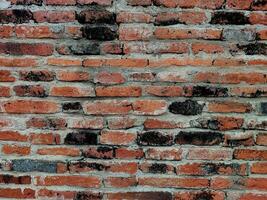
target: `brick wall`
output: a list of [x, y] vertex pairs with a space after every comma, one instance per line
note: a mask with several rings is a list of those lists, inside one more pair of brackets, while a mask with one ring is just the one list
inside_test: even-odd
[[0, 0], [0, 184], [0, 198], [27, 199], [54, 199], [157, 200], [267, 200], [267, 195], [267, 56], [267, 0], [261, 0], [9, 0]]

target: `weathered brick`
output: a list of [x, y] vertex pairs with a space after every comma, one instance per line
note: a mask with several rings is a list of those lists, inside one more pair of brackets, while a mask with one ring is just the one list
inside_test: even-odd
[[173, 142], [173, 137], [170, 135], [165, 134], [157, 131], [148, 131], [138, 134], [138, 140], [137, 140], [139, 145], [150, 146], [158, 146], [156, 145], [163, 146], [167, 146], [172, 144]]
[[112, 27], [104, 26], [101, 25], [101, 26], [94, 27], [86, 26], [81, 29], [82, 31], [83, 37], [85, 37], [87, 39], [98, 40], [103, 41], [107, 41], [116, 39], [118, 36], [116, 28]]
[[57, 162], [49, 161], [38, 160], [22, 159], [18, 159], [16, 160], [12, 160], [12, 170], [18, 172], [39, 172], [56, 173], [57, 171]]
[[96, 133], [94, 132], [81, 131], [79, 132], [68, 133], [65, 138], [64, 141], [65, 144], [74, 145], [96, 145], [98, 143], [97, 140], [98, 137]]
[[190, 100], [187, 100], [183, 102], [174, 102], [169, 106], [169, 110], [171, 113], [185, 115], [196, 115], [201, 114], [202, 110], [204, 106], [203, 104], [199, 104], [198, 102]]
[[0, 13], [0, 22], [4, 24], [11, 23], [20, 24], [29, 22], [33, 17], [32, 12], [28, 10], [21, 10], [16, 9], [12, 10], [1, 10]]

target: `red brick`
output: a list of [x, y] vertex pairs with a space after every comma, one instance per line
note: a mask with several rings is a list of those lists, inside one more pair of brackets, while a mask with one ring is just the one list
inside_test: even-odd
[[125, 117], [116, 117], [118, 118], [113, 118], [109, 120], [108, 121], [108, 125], [109, 129], [124, 129], [131, 128], [135, 126], [137, 120], [135, 118]]
[[64, 97], [90, 97], [95, 95], [94, 93], [94, 89], [89, 87], [83, 87], [65, 86], [61, 86], [63, 87], [57, 86], [55, 86], [51, 88], [50, 94], [51, 96]]
[[46, 0], [46, 4], [49, 5], [75, 5], [76, 4], [76, 0]]
[[105, 181], [105, 185], [108, 186], [118, 188], [122, 188], [134, 186], [138, 183], [137, 182], [136, 178], [132, 177], [107, 177]]
[[133, 103], [133, 109], [135, 114], [138, 115], [160, 115], [166, 112], [167, 106], [166, 102], [162, 100], [138, 100], [134, 102]]
[[116, 86], [104, 87], [100, 86], [102, 87], [97, 87], [95, 88], [96, 92], [96, 96], [105, 97], [137, 97], [141, 96], [142, 92], [142, 89], [138, 86]]
[[229, 101], [224, 101], [226, 102], [212, 102], [208, 104], [208, 110], [211, 112], [228, 113], [243, 113], [250, 112], [252, 109], [251, 105], [246, 103], [242, 103]]
[[260, 24], [267, 25], [267, 15], [266, 13], [256, 12], [252, 12], [249, 16], [249, 20], [251, 24]]
[[45, 22], [54, 23], [75, 22], [75, 12], [73, 11], [37, 11], [33, 13], [33, 17], [36, 22], [39, 23]]
[[14, 58], [0, 57], [0, 66], [7, 67], [33, 67], [37, 66], [37, 61], [35, 59], [31, 58]]
[[200, 159], [203, 160], [231, 160], [232, 158], [232, 151], [229, 149], [218, 149], [200, 148], [192, 148], [191, 150], [190, 148], [187, 157], [187, 159], [192, 160]]
[[90, 77], [89, 73], [80, 71], [81, 72], [77, 71], [79, 72], [75, 71], [75, 72], [68, 71], [61, 71], [57, 72], [57, 79], [61, 81], [73, 82], [77, 81], [81, 82], [79, 81], [88, 81]]
[[10, 71], [4, 70], [0, 70], [0, 82], [14, 82], [16, 79], [11, 73]]
[[254, 0], [227, 0], [226, 4], [227, 8], [234, 9], [246, 10], [247, 9], [249, 10], [251, 5], [253, 1]]
[[99, 117], [95, 118], [91, 118], [93, 119], [87, 118], [89, 119], [83, 118], [77, 118], [71, 119], [69, 123], [68, 122], [68, 127], [78, 129], [102, 129], [104, 125], [104, 121], [103, 118]]
[[105, 100], [101, 101], [95, 101], [86, 103], [84, 109], [85, 113], [90, 114], [99, 115], [118, 114], [125, 114], [129, 113], [132, 109], [132, 107], [131, 103], [125, 100]]
[[93, 4], [92, 5], [96, 4], [100, 5], [107, 6], [112, 4], [112, 0], [77, 0], [77, 3], [83, 5], [89, 5]]
[[94, 82], [104, 84], [117, 84], [124, 83], [126, 80], [124, 76], [120, 73], [111, 73], [106, 71], [102, 71], [104, 72], [97, 73], [95, 77], [94, 78]]
[[115, 152], [116, 158], [123, 159], [139, 159], [144, 157], [144, 153], [142, 149], [131, 149], [123, 148], [119, 148], [115, 150]]
[[250, 170], [252, 174], [266, 174], [267, 172], [267, 162], [256, 162], [258, 163], [253, 163], [251, 166]]
[[51, 27], [47, 26], [35, 26], [21, 25], [15, 27], [15, 33], [18, 38], [33, 38], [35, 39], [50, 38], [54, 39], [58, 38], [63, 34], [60, 32], [53, 31], [53, 29]]
[[9, 87], [1, 86], [0, 87], [0, 97], [10, 97], [11, 95], [11, 91]]
[[10, 154], [14, 154], [22, 156], [29, 155], [31, 150], [31, 148], [27, 146], [11, 145], [4, 145], [2, 148], [2, 153], [7, 154], [7, 155]]
[[234, 158], [240, 160], [267, 160], [267, 151], [265, 150], [248, 149], [236, 149], [234, 152]]
[[27, 113], [32, 114], [42, 114], [55, 113], [59, 111], [59, 106], [57, 103], [50, 101], [46, 101], [26, 100], [11, 100], [13, 101], [3, 102], [2, 101], [2, 106], [5, 113], [18, 114], [23, 114]]
[[31, 199], [35, 197], [35, 191], [29, 188], [22, 189], [16, 188], [1, 188], [0, 191], [0, 197], [4, 198], [8, 198], [23, 199]]
[[144, 23], [148, 23], [152, 22], [152, 18], [153, 19], [151, 15], [146, 13], [143, 13], [139, 12], [141, 13], [135, 12], [131, 13], [127, 12], [121, 12], [119, 13], [118, 14], [116, 20], [119, 23], [131, 23], [129, 22], [135, 23], [133, 22], [139, 23], [137, 22]]
[[153, 35], [153, 31], [152, 27], [148, 26], [140, 26], [136, 27], [132, 26], [129, 27], [125, 26], [120, 26], [119, 33], [119, 39], [122, 40], [128, 41], [143, 40], [147, 40], [151, 39]]
[[55, 135], [51, 133], [45, 133], [37, 134], [31, 133], [30, 136], [30, 141], [32, 144], [39, 145], [47, 145], [59, 143], [59, 136]]
[[18, 132], [14, 131], [1, 131], [0, 134], [0, 140], [7, 141], [17, 141], [26, 142], [28, 140], [28, 136], [27, 135], [23, 135]]
[[151, 95], [164, 97], [168, 97], [183, 96], [184, 94], [183, 88], [179, 86], [147, 86], [145, 89], [147, 93]]
[[159, 148], [161, 149], [153, 148], [149, 148], [146, 152], [146, 159], [161, 160], [181, 160], [182, 158], [182, 149], [168, 148]]
[[101, 132], [100, 139], [100, 143], [103, 144], [120, 145], [128, 145], [133, 144], [133, 143], [136, 139], [136, 134], [130, 132], [124, 131], [116, 131], [104, 130]]
[[6, 25], [2, 25], [1, 27], [0, 25], [0, 38], [10, 38], [13, 32], [13, 27], [11, 26]]
[[82, 64], [81, 60], [77, 59], [71, 59], [55, 58], [48, 58], [47, 60], [47, 64], [50, 65], [55, 66], [70, 67], [77, 66], [81, 66]]
[[258, 134], [256, 139], [256, 143], [259, 145], [267, 146], [267, 134], [261, 133], [259, 134]]
[[36, 177], [38, 187], [39, 186], [72, 186], [88, 188], [99, 188], [100, 186], [101, 181], [100, 178], [92, 176], [88, 177], [84, 176], [47, 176], [45, 177]]
[[80, 150], [76, 148], [60, 147], [56, 147], [52, 148], [42, 148], [37, 150], [37, 154], [42, 155], [49, 155], [58, 156], [56, 155], [62, 156], [60, 155], [65, 156], [74, 156], [72, 157], [79, 156], [80, 154]]

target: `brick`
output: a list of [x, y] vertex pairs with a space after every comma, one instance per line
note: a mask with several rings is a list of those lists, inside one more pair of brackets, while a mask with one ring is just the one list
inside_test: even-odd
[[174, 120], [164, 120], [153, 118], [147, 118], [144, 123], [144, 127], [147, 129], [170, 129], [179, 128], [183, 128], [184, 126], [183, 124], [179, 122], [175, 122]]
[[265, 174], [267, 171], [267, 163], [265, 162], [257, 162], [259, 163], [254, 163], [252, 164], [250, 169], [251, 173], [256, 174]]
[[37, 134], [31, 133], [30, 136], [30, 142], [33, 144], [40, 145], [44, 144], [42, 145], [45, 145], [53, 144], [60, 143], [58, 142], [59, 138], [57, 135], [54, 135], [50, 133], [45, 133]]
[[125, 117], [116, 117], [118, 118], [113, 118], [109, 120], [108, 121], [108, 128], [111, 129], [124, 129], [131, 128], [135, 126], [137, 120], [135, 118]]
[[13, 4], [20, 5], [41, 5], [42, 4], [42, 0], [11, 0], [12, 5]]
[[26, 135], [20, 134], [19, 132], [15, 131], [1, 131], [0, 134], [0, 140], [5, 141], [17, 141], [26, 142], [28, 140], [28, 136]]
[[62, 130], [66, 129], [67, 125], [67, 124], [66, 120], [62, 118], [44, 117], [45, 118], [39, 117], [32, 117], [34, 118], [30, 118], [26, 123], [27, 128], [44, 129], [58, 130]]
[[21, 156], [29, 155], [31, 150], [31, 148], [27, 146], [11, 145], [4, 145], [2, 148], [2, 153], [7, 155], [12, 154], [13, 154]]
[[138, 97], [142, 95], [142, 90], [140, 87], [134, 86], [116, 86], [104, 87], [100, 86], [102, 87], [97, 87], [95, 88], [96, 94], [96, 96], [105, 97]]
[[82, 34], [84, 38], [88, 39], [104, 41], [108, 41], [116, 39], [118, 37], [117, 30], [115, 27], [111, 27], [102, 25], [96, 27], [86, 26], [81, 29], [82, 30]]
[[170, 135], [165, 134], [158, 131], [145, 131], [147, 132], [140, 133], [139, 132], [137, 141], [139, 145], [150, 146], [168, 146], [172, 144], [173, 142], [173, 137]]
[[[125, 100], [101, 100], [103, 101], [99, 101], [89, 102], [84, 105], [84, 112], [87, 114], [101, 115], [120, 114], [125, 114], [129, 113], [132, 109], [132, 107], [131, 103]], [[112, 105], [114, 106], [109, 106]]]
[[80, 66], [82, 65], [82, 62], [78, 59], [69, 59], [53, 58], [49, 58], [48, 57], [47, 62], [48, 65], [57, 66], [67, 67]]
[[222, 38], [221, 37], [221, 30], [219, 29], [185, 29], [169, 28], [165, 28], [159, 27], [158, 29], [157, 27], [154, 33], [154, 34], [157, 39], [216, 39], [214, 40]]
[[1, 86], [0, 89], [0, 97], [10, 97], [11, 95], [11, 91], [9, 87]]
[[196, 54], [202, 52], [209, 53], [207, 54], [223, 53], [225, 51], [223, 45], [217, 44], [201, 43], [193, 43], [192, 46], [192, 51]]
[[4, 24], [11, 23], [20, 24], [30, 22], [28, 21], [32, 20], [33, 16], [32, 12], [28, 10], [20, 9], [22, 10], [16, 9], [12, 10], [1, 10], [0, 13], [0, 22]]
[[182, 88], [179, 86], [149, 86], [145, 88], [146, 92], [151, 95], [163, 97], [170, 97], [183, 96], [184, 94], [183, 88]]
[[257, 135], [256, 142], [258, 145], [262, 145], [267, 146], [267, 142], [266, 138], [267, 140], [267, 135], [263, 133], [261, 133]]
[[200, 188], [206, 187], [210, 184], [209, 183], [208, 179], [196, 178], [163, 178], [145, 177], [143, 178], [139, 178], [138, 181], [139, 185], [146, 186], [158, 187], [169, 188], [195, 188], [193, 187]]
[[12, 171], [21, 172], [39, 172], [56, 173], [57, 171], [57, 164], [56, 162], [39, 160], [21, 159], [15, 159], [17, 160], [12, 160]]
[[225, 194], [223, 192], [217, 191], [201, 190], [203, 191], [192, 191], [176, 192], [174, 195], [175, 200], [179, 200], [198, 199], [204, 198], [212, 200], [223, 200], [225, 198]]
[[266, 25], [267, 23], [266, 21], [267, 17], [266, 13], [264, 13], [252, 12], [249, 16], [249, 22], [252, 24], [261, 24]]
[[64, 140], [64, 143], [68, 145], [96, 145], [98, 143], [97, 140], [98, 137], [96, 133], [88, 131], [79, 131], [81, 132], [77, 132], [69, 133], [67, 134]]
[[136, 135], [134, 133], [123, 131], [118, 131], [102, 130], [100, 136], [100, 142], [101, 144], [118, 145], [128, 145], [133, 144], [136, 139]]
[[170, 112], [174, 114], [189, 115], [196, 115], [201, 114], [202, 111], [204, 106], [203, 104], [199, 104], [198, 102], [190, 100], [187, 100], [183, 102], [174, 102], [170, 104], [168, 108]]
[[17, 96], [24, 97], [46, 97], [48, 96], [46, 90], [43, 86], [37, 85], [17, 85], [19, 86], [14, 86], [13, 89]]
[[93, 119], [88, 118], [88, 119], [86, 118], [82, 118], [78, 119], [80, 118], [70, 119], [72, 120], [68, 123], [68, 127], [78, 129], [102, 129], [104, 125], [104, 121], [103, 118], [99, 117], [95, 118], [91, 118]]
[[249, 19], [243, 13], [239, 12], [231, 12], [217, 11], [219, 12], [215, 12], [212, 16], [210, 24], [220, 24], [227, 25], [225, 24], [236, 25], [242, 25], [247, 24], [249, 23]]
[[231, 9], [244, 10], [249, 10], [253, 1], [254, 0], [246, 0], [244, 1], [240, 0], [227, 0], [226, 4], [227, 8]]
[[134, 162], [122, 162], [120, 163], [116, 163], [112, 164], [108, 170], [110, 172], [116, 173], [120, 173], [135, 174], [137, 172], [138, 168], [138, 164]]
[[198, 0], [189, 2], [185, 0], [171, 0], [167, 1], [163, 0], [153, 0], [154, 4], [158, 6], [164, 6], [170, 8], [180, 7], [183, 8], [192, 8], [196, 7], [210, 9], [217, 9], [221, 8], [224, 2], [223, 0], [208, 0], [202, 1], [204, 0]]
[[91, 42], [89, 43], [84, 44], [82, 43], [75, 43], [71, 45], [62, 45], [58, 47], [57, 48], [58, 53], [64, 55], [99, 55], [100, 53], [100, 48], [99, 43], [95, 42]]
[[76, 148], [59, 147], [56, 147], [52, 148], [42, 148], [37, 150], [37, 154], [42, 155], [48, 155], [61, 156], [59, 155], [66, 156], [79, 156], [80, 154], [80, 150]]
[[112, 4], [112, 0], [77, 0], [77, 3], [83, 5], [92, 5], [96, 4], [99, 5], [107, 6]]
[[243, 149], [236, 149], [234, 152], [234, 157], [235, 159], [244, 160], [266, 160], [267, 158], [267, 152], [265, 150]]
[[43, 82], [47, 81], [47, 82], [55, 80], [54, 79], [54, 73], [50, 71], [46, 70], [43, 70], [39, 71], [35, 70], [33, 71], [20, 71], [20, 80], [27, 81], [32, 81], [34, 82], [45, 81]]
[[51, 96], [62, 97], [90, 97], [95, 96], [95, 93], [93, 88], [89, 87], [84, 87], [66, 86], [59, 87], [61, 86], [59, 86], [55, 86], [51, 88], [50, 94]]
[[161, 163], [143, 163], [139, 165], [139, 169], [144, 173], [162, 174], [172, 174], [174, 171], [174, 167], [171, 165], [169, 165]]
[[218, 149], [200, 148], [191, 148], [193, 149], [189, 149], [189, 152], [187, 156], [187, 159], [192, 160], [200, 159], [203, 160], [228, 160], [232, 159], [232, 151], [228, 149]]
[[151, 26], [146, 26], [142, 25], [144, 26], [133, 27], [135, 26], [127, 27], [129, 26], [120, 26], [119, 31], [119, 39], [122, 40], [128, 41], [143, 40], [148, 40], [152, 38], [153, 34], [153, 30]]
[[163, 148], [149, 148], [146, 152], [146, 159], [159, 160], [181, 160], [182, 158], [182, 149], [173, 148], [167, 147]]
[[97, 73], [94, 78], [94, 82], [96, 83], [107, 84], [117, 84], [124, 83], [126, 80], [124, 76], [120, 73], [115, 73], [106, 71], [102, 71], [102, 72]]
[[137, 184], [137, 180], [135, 178], [129, 177], [130, 178], [126, 177], [110, 177], [106, 178], [106, 179], [104, 183], [106, 183], [104, 184], [111, 187], [120, 188], [135, 186]]
[[0, 57], [0, 65], [4, 67], [33, 67], [37, 66], [37, 61], [35, 59], [31, 58], [14, 58]]
[[18, 188], [1, 188], [0, 191], [0, 197], [7, 198], [14, 198], [21, 199], [34, 198], [35, 196], [35, 190], [33, 190], [29, 188], [22, 189]]
[[267, 5], [265, 1], [264, 0], [261, 0], [257, 1], [253, 1], [251, 7], [253, 10], [262, 10], [266, 11], [267, 9]]
[[56, 76], [57, 76], [57, 79], [61, 81], [74, 82], [78, 81], [76, 82], [88, 81], [90, 77], [90, 74], [89, 73], [80, 71], [80, 72], [74, 71], [76, 72], [69, 71], [65, 72], [67, 71], [59, 71]]
[[13, 30], [13, 27], [12, 26], [4, 25], [2, 26], [0, 26], [0, 38], [10, 38], [12, 34]]
[[136, 115], [160, 115], [166, 112], [167, 106], [165, 101], [161, 100], [138, 100], [134, 102], [133, 103], [133, 110]]
[[227, 28], [225, 29], [224, 29], [222, 34], [222, 38], [227, 41], [238, 41], [242, 42], [247, 41], [251, 41], [255, 40], [256, 36], [255, 32], [253, 30], [249, 29], [235, 29]]
[[142, 0], [144, 1], [138, 0], [127, 0], [127, 2], [129, 5], [136, 6], [147, 6], [152, 5], [152, 0]]
[[252, 111], [252, 107], [251, 105], [246, 103], [242, 103], [230, 101], [220, 101], [216, 102], [212, 102], [208, 104], [208, 110], [211, 112], [228, 113], [245, 113], [250, 112]]
[[144, 157], [144, 153], [142, 149], [129, 149], [125, 148], [121, 147], [123, 148], [119, 148], [115, 150], [115, 154], [116, 156], [114, 157], [121, 159], [139, 159]]
[[13, 101], [3, 102], [2, 101], [2, 106], [4, 110], [5, 113], [16, 114], [27, 114], [25, 113], [34, 114], [42, 114], [55, 113], [59, 111], [59, 106], [57, 103], [50, 101], [45, 101], [27, 100], [11, 100]]
[[49, 44], [39, 43], [32, 44], [24, 43], [14, 43], [9, 42], [5, 43], [0, 43], [0, 53], [15, 55], [34, 55], [47, 56], [52, 55], [53, 51], [53, 45]]
[[82, 155], [86, 158], [90, 158], [103, 159], [112, 159], [114, 156], [114, 149], [113, 147], [103, 146], [98, 146], [100, 147], [95, 148], [97, 147], [91, 147], [87, 149], [84, 150]]
[[70, 0], [64, 1], [66, 0], [62, 1], [64, 0], [46, 0], [46, 4], [49, 5], [75, 5], [76, 4], [76, 0]]
[[57, 23], [74, 22], [75, 20], [75, 12], [73, 11], [37, 11], [33, 13], [33, 18], [35, 22], [40, 23], [44, 22], [53, 23]]
[[73, 113], [82, 111], [82, 106], [80, 102], [66, 102], [62, 104], [63, 113], [64, 112]]
[[78, 22], [83, 24], [85, 23], [94, 24], [99, 23], [114, 24], [116, 19], [115, 20], [116, 16], [115, 14], [110, 12], [106, 10], [82, 10], [77, 16], [77, 18]]
[[137, 199], [142, 200], [151, 199], [158, 200], [162, 199], [167, 200], [171, 200], [172, 198], [172, 194], [169, 192], [126, 192], [128, 193], [123, 192], [120, 192], [116, 193], [109, 193], [107, 196], [107, 197], [109, 200], [114, 199], [122, 200], [122, 199], [126, 200]]
[[153, 19], [151, 15], [147, 13], [135, 12], [130, 12], [132, 13], [126, 12], [122, 12], [118, 13], [118, 14], [116, 18], [117, 23], [148, 23], [152, 22]]
[[100, 178], [92, 176], [88, 177], [80, 176], [48, 176], [44, 178], [40, 177], [38, 177], [36, 178], [37, 182], [37, 185], [42, 186], [75, 186], [87, 188], [96, 188], [100, 187]]
[[0, 181], [1, 183], [10, 184], [31, 184], [31, 177], [29, 176], [16, 176], [5, 174], [1, 174], [0, 177]]
[[46, 198], [44, 197], [51, 198], [57, 198], [59, 197], [62, 198], [60, 197], [65, 198], [69, 198], [71, 199], [75, 197], [75, 193], [71, 191], [58, 191], [46, 189], [40, 189], [38, 192], [38, 197], [41, 197]]

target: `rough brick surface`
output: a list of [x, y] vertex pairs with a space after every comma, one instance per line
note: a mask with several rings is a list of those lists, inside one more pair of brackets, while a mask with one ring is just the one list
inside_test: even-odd
[[261, 0], [0, 0], [0, 199], [144, 200], [267, 200], [267, 31], [267, 0]]

